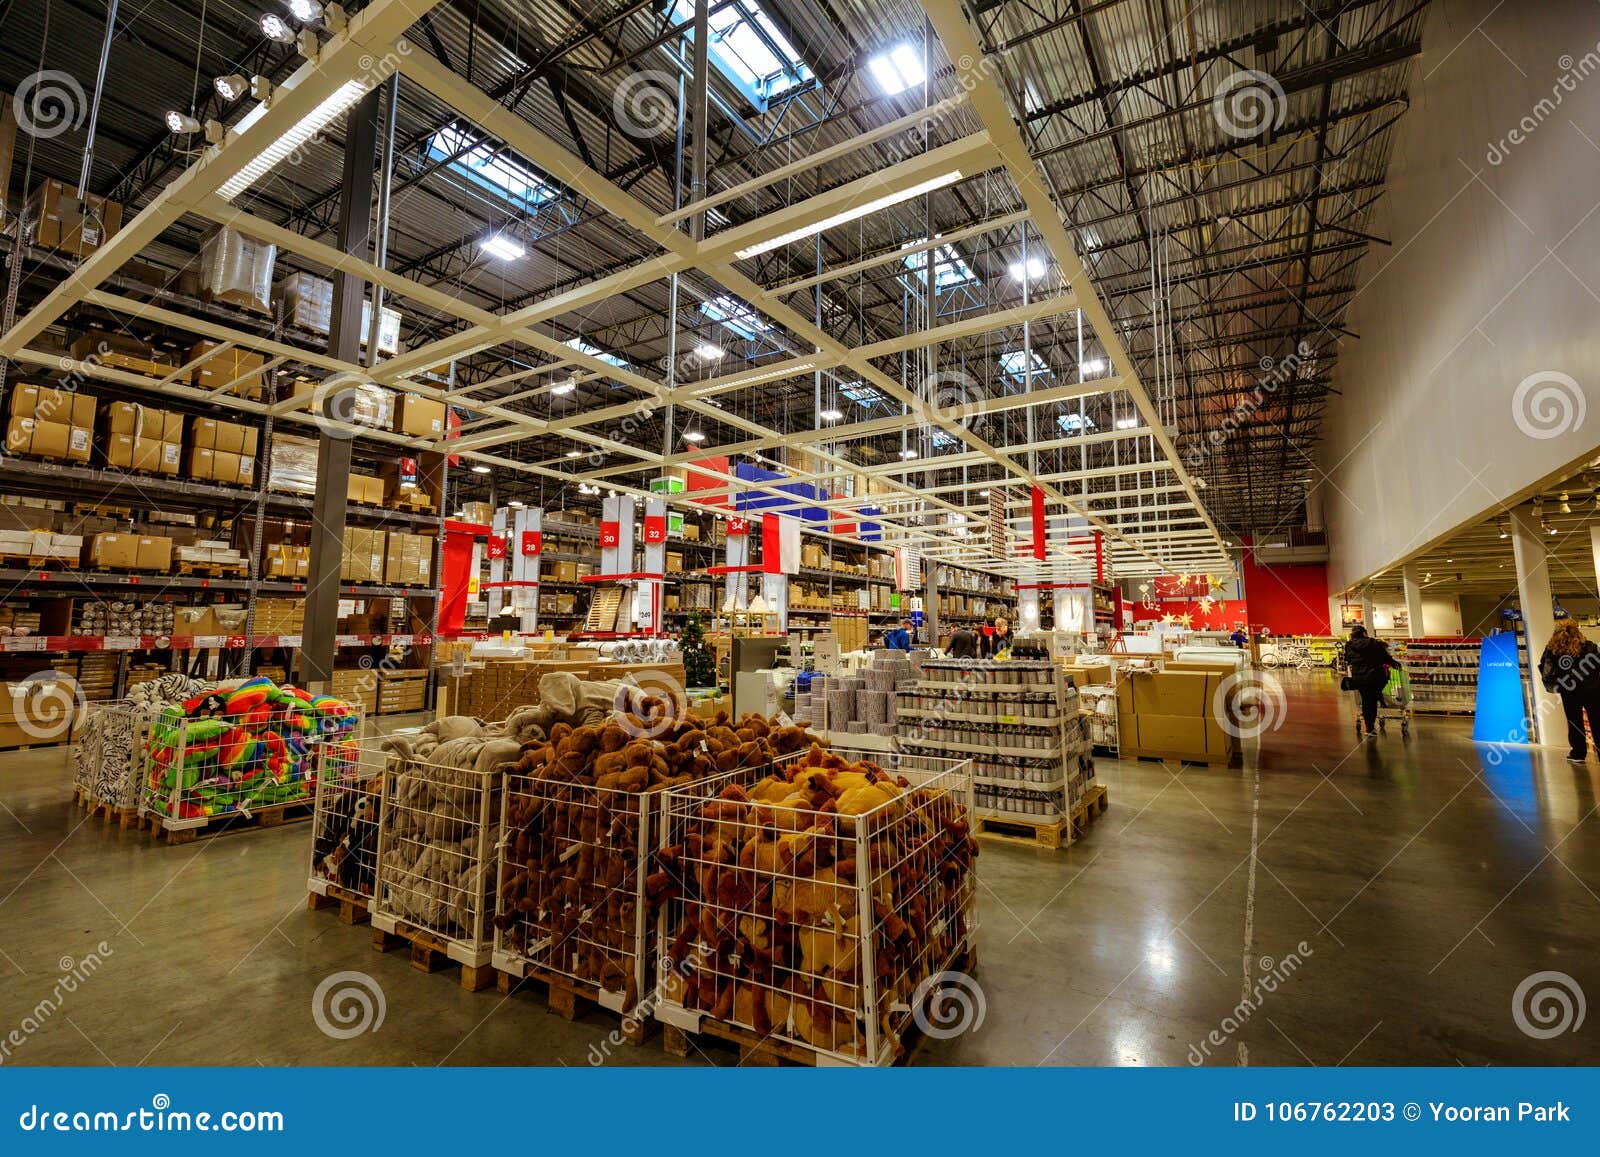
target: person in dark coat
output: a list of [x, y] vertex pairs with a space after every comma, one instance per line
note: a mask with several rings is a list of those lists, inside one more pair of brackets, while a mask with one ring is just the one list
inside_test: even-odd
[[1010, 649], [1013, 641], [1010, 634], [1008, 620], [1001, 617], [996, 619], [991, 633], [986, 631], [981, 640], [982, 658], [991, 659]]
[[959, 628], [951, 635], [946, 648], [947, 657], [954, 659], [978, 659], [980, 650], [978, 637], [971, 629]]
[[1587, 712], [1589, 728], [1600, 745], [1600, 664], [1600, 647], [1584, 637], [1578, 625], [1570, 618], [1559, 621], [1540, 658], [1539, 673], [1545, 690], [1559, 694], [1566, 720], [1569, 745], [1569, 762], [1582, 763], [1587, 760], [1588, 748], [1584, 717]]
[[1350, 677], [1361, 698], [1361, 710], [1367, 738], [1375, 737], [1376, 717], [1390, 668], [1399, 669], [1402, 664], [1391, 655], [1385, 642], [1368, 635], [1364, 627], [1359, 625], [1352, 628], [1350, 638], [1344, 647], [1344, 660], [1350, 671]]

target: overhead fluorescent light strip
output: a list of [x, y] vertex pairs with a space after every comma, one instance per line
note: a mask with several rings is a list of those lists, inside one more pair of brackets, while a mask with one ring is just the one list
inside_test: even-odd
[[722, 380], [692, 391], [695, 396], [735, 389], [775, 379], [796, 376], [815, 367], [815, 361], [805, 361], [794, 365], [769, 371], [755, 373], [732, 379]]
[[217, 194], [222, 200], [230, 202], [294, 153], [350, 108], [365, 95], [366, 87], [362, 81], [347, 81], [322, 103], [273, 142], [265, 147], [243, 168], [221, 186]]
[[839, 213], [814, 223], [738, 250], [735, 255], [739, 259], [746, 259], [817, 234], [959, 181], [963, 176], [962, 170], [953, 170], [944, 174]]

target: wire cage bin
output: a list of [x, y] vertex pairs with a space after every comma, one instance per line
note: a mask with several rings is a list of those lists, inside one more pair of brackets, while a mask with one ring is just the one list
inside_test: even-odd
[[628, 791], [507, 772], [503, 803], [505, 836], [500, 852], [494, 924], [494, 968], [513, 976], [554, 975], [576, 981], [597, 1003], [620, 1012], [632, 1009], [653, 984], [656, 951], [645, 888], [657, 842], [662, 792]]
[[687, 1032], [708, 1031], [708, 1025], [731, 1027], [740, 1043], [782, 1042], [806, 1051], [817, 1064], [888, 1065], [902, 1054], [922, 1005], [945, 973], [968, 966], [975, 929], [975, 842], [971, 837], [972, 767], [970, 761], [835, 749], [788, 756], [772, 765], [778, 776], [745, 786], [736, 775], [713, 779], [697, 792], [672, 791], [666, 796], [661, 857], [678, 876], [679, 888], [661, 907], [662, 995], [655, 1008], [657, 1020]]
[[[380, 789], [378, 839], [371, 922], [375, 929], [405, 937], [421, 932], [438, 941], [448, 958], [471, 968], [489, 964], [492, 951], [492, 922], [504, 765], [482, 770], [409, 758], [397, 752], [385, 754]], [[360, 744], [364, 752], [375, 741]]]
[[139, 755], [146, 746], [150, 707], [131, 700], [88, 702], [76, 733], [72, 750], [74, 787], [93, 804], [107, 805], [116, 814], [130, 820], [136, 818], [140, 806], [141, 780]]
[[374, 893], [378, 858], [378, 829], [386, 753], [373, 744], [350, 741], [320, 745], [314, 755], [317, 761], [312, 825], [313, 833], [308, 889], [311, 894], [366, 905]]
[[324, 743], [350, 743], [363, 727], [362, 717], [342, 701], [324, 696], [307, 696], [262, 680], [218, 689], [191, 702], [191, 711], [172, 703], [149, 716], [141, 751], [140, 808], [169, 832], [192, 831], [222, 820], [281, 815], [284, 809], [315, 803], [316, 749]]

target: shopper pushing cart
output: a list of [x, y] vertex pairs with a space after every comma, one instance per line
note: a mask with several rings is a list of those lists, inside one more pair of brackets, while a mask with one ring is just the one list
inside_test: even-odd
[[1360, 699], [1360, 715], [1356, 724], [1357, 735], [1371, 739], [1375, 737], [1384, 718], [1379, 715], [1384, 711], [1401, 722], [1402, 734], [1409, 735], [1409, 683], [1401, 662], [1390, 653], [1386, 643], [1368, 635], [1363, 626], [1355, 626], [1344, 649], [1345, 675], [1340, 683], [1343, 689], [1356, 692]]

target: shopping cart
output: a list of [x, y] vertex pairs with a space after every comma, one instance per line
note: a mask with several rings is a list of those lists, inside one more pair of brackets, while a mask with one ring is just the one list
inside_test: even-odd
[[[1380, 699], [1376, 719], [1377, 730], [1381, 734], [1386, 733], [1386, 725], [1390, 720], [1398, 723], [1402, 737], [1409, 738], [1412, 697], [1408, 674], [1403, 666], [1391, 669]], [[1355, 733], [1360, 739], [1363, 729], [1359, 691], [1351, 690], [1356, 706], [1354, 725]], [[1348, 665], [1341, 665], [1341, 675], [1349, 676], [1350, 671]]]

